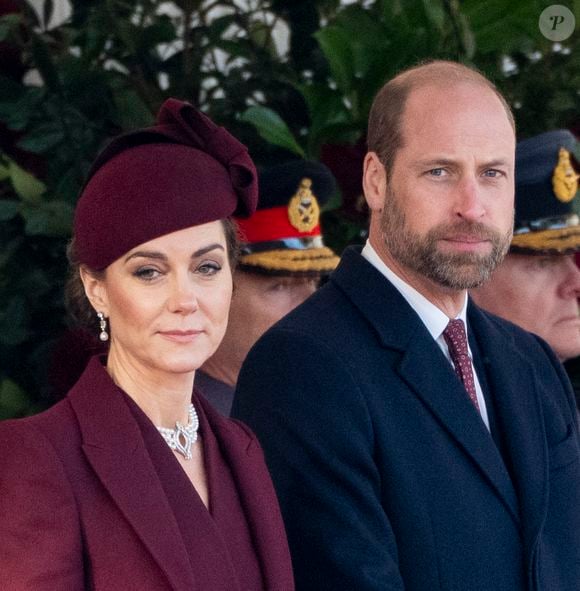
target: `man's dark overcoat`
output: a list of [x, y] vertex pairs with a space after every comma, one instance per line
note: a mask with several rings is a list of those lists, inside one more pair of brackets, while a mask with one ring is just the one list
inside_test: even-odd
[[329, 282], [301, 306], [267, 332], [250, 353], [241, 372], [232, 415], [247, 421], [260, 439], [276, 487], [288, 533], [298, 591], [350, 590], [363, 591], [579, 591], [580, 585], [580, 454], [572, 391], [560, 364], [542, 340], [469, 304], [467, 317], [471, 346], [491, 417], [492, 438], [444, 355], [419, 318], [395, 288], [354, 249], [348, 249]]

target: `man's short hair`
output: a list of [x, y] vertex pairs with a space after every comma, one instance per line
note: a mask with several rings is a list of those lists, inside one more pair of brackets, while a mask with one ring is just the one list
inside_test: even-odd
[[395, 159], [396, 153], [403, 146], [402, 125], [403, 115], [407, 100], [411, 92], [418, 88], [433, 85], [447, 86], [460, 83], [469, 83], [483, 86], [491, 90], [499, 99], [504, 107], [509, 121], [515, 133], [515, 122], [510, 106], [494, 84], [477, 70], [459, 63], [441, 60], [436, 60], [420, 64], [404, 71], [386, 83], [376, 95], [370, 110], [367, 137], [367, 143], [369, 151], [375, 152], [387, 171], [391, 170]]

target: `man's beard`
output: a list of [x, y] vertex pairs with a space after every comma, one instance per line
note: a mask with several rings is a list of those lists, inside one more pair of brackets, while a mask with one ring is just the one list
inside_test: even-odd
[[[424, 236], [414, 233], [407, 225], [405, 214], [397, 205], [395, 196], [391, 191], [387, 191], [384, 208], [381, 218], [381, 227], [385, 246], [395, 260], [408, 268], [441, 286], [455, 290], [471, 289], [482, 285], [501, 262], [508, 251], [512, 236], [511, 228], [503, 235], [482, 223], [462, 221], [451, 224], [440, 224], [430, 229]], [[442, 252], [438, 249], [438, 240], [453, 238], [453, 236], [466, 236], [491, 242], [492, 249], [487, 255], [473, 252], [450, 253]]]

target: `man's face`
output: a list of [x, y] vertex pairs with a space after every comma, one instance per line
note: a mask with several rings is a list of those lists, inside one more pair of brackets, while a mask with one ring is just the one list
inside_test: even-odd
[[480, 288], [473, 291], [471, 295], [478, 305], [540, 336], [548, 342], [562, 361], [580, 355], [580, 323], [578, 305], [578, 298], [580, 294], [580, 272], [575, 263], [574, 256], [555, 255], [547, 256], [509, 254], [504, 261], [493, 274], [489, 282]]
[[405, 109], [402, 128], [403, 144], [397, 153], [391, 171], [387, 173], [384, 205], [380, 220], [382, 239], [388, 257], [411, 284], [426, 284], [437, 289], [462, 290], [483, 283], [506, 253], [511, 239], [513, 216], [515, 137], [505, 111], [498, 98], [485, 87], [465, 83], [447, 88], [432, 86], [417, 89], [410, 95]]
[[[441, 286], [455, 290], [462, 290], [480, 285], [488, 279], [492, 272], [502, 260], [509, 247], [511, 236], [511, 229], [503, 234], [479, 222], [459, 221], [452, 223], [438, 223], [424, 233], [413, 231], [413, 225], [409, 223], [403, 209], [398, 206], [396, 197], [392, 192], [392, 188], [388, 188], [381, 223], [385, 245], [395, 259], [407, 268]], [[487, 251], [465, 250], [447, 250], [439, 246], [440, 242], [455, 240], [486, 241], [491, 246]]]
[[234, 277], [234, 291], [226, 335], [222, 346], [226, 347], [231, 357], [236, 357], [236, 364], [240, 366], [252, 346], [265, 331], [315, 292], [318, 284], [318, 279], [312, 278], [300, 278], [289, 276], [276, 277], [237, 271]]

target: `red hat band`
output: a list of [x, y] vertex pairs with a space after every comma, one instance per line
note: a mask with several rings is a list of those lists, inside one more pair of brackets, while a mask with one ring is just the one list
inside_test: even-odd
[[235, 218], [241, 233], [243, 242], [249, 243], [268, 242], [282, 240], [290, 238], [297, 238], [319, 236], [321, 235], [321, 229], [319, 223], [316, 223], [312, 229], [307, 231], [302, 231], [292, 224], [289, 217], [288, 207], [282, 206], [256, 211], [254, 215], [246, 219]]

